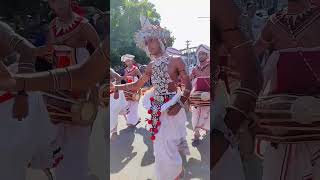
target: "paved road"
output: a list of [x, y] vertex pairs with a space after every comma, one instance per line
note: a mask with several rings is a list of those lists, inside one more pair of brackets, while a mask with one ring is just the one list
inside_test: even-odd
[[[106, 118], [100, 116], [93, 128], [93, 133], [91, 139], [91, 149], [89, 157], [91, 172], [99, 177], [103, 177], [103, 172], [108, 174], [106, 166], [110, 162], [110, 180], [155, 180], [154, 171], [154, 160], [152, 143], [149, 137], [149, 132], [144, 128], [145, 124], [144, 122], [141, 123], [134, 129], [127, 128], [125, 121], [123, 116], [119, 116], [119, 130], [118, 128], [119, 135], [116, 140], [110, 143], [110, 161], [108, 161], [107, 156], [108, 152], [104, 144], [103, 129], [102, 131], [103, 124], [102, 120]], [[210, 180], [209, 169], [209, 153], [210, 143], [209, 136], [204, 138], [201, 144], [196, 147], [192, 147], [191, 142], [192, 137], [191, 124], [187, 124], [187, 134], [188, 132], [187, 140], [189, 144], [191, 155], [187, 157], [187, 159], [184, 165], [186, 171], [184, 180]], [[28, 180], [46, 180], [44, 175], [41, 171], [35, 170], [28, 170]], [[142, 120], [147, 115], [146, 111], [140, 107], [139, 110]], [[189, 115], [189, 121], [190, 119], [190, 113]], [[93, 177], [92, 180], [96, 180]]]
[[[124, 117], [119, 115], [119, 126], [117, 139], [110, 144], [110, 174], [111, 180], [155, 180], [154, 169], [154, 160], [152, 143], [149, 138], [150, 134], [145, 128], [145, 123], [142, 121], [135, 129], [127, 128]], [[210, 139], [206, 136], [201, 144], [196, 148], [191, 146], [192, 133], [191, 128], [191, 124], [188, 124], [187, 134], [188, 132], [187, 140], [190, 146], [191, 155], [187, 157], [187, 159], [184, 165], [186, 172], [185, 180], [197, 180], [210, 180], [209, 165]], [[147, 115], [146, 111], [140, 107], [139, 112], [143, 120]]]

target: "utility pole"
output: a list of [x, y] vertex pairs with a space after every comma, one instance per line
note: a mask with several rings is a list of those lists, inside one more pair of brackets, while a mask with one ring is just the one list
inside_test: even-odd
[[187, 53], [187, 63], [188, 69], [190, 65], [190, 61], [189, 50], [189, 46], [191, 41], [187, 40], [186, 43], [187, 49], [186, 47]]

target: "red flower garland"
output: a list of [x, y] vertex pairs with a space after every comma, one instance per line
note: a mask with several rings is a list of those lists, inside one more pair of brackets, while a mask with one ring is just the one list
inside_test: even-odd
[[[155, 136], [159, 131], [158, 127], [161, 125], [160, 117], [161, 115], [161, 110], [160, 112], [161, 106], [154, 106], [152, 107], [157, 107], [157, 109], [154, 109], [152, 108], [148, 110], [148, 114], [152, 115], [151, 116], [151, 119], [146, 119], [147, 123], [152, 126], [149, 130], [151, 132], [151, 136], [150, 138], [153, 142], [156, 138]], [[167, 102], [171, 99], [168, 97], [164, 97], [162, 101], [158, 102], [158, 103], [162, 104]], [[154, 104], [155, 100], [155, 98], [154, 97], [150, 97], [151, 104]]]

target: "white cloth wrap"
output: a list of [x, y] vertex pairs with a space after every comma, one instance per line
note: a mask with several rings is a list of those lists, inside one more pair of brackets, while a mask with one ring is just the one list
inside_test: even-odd
[[50, 148], [50, 144], [55, 136], [55, 128], [49, 120], [48, 113], [44, 104], [42, 96], [40, 92], [29, 93], [29, 115], [20, 122], [16, 119], [12, 118], [12, 110], [14, 99], [9, 100], [0, 104], [1, 127], [0, 134], [2, 145], [0, 148], [0, 157], [1, 161], [0, 166], [0, 179], [4, 179], [25, 180], [26, 166], [32, 161], [32, 168], [47, 168], [49, 164], [51, 164]]
[[185, 139], [187, 134], [185, 125], [187, 117], [184, 109], [181, 109], [177, 115], [173, 116], [169, 116], [166, 112], [162, 113], [160, 117], [161, 125], [159, 128], [159, 132], [156, 134], [156, 138], [154, 142], [155, 167], [156, 172], [156, 176], [158, 180], [166, 179], [171, 180], [175, 179], [181, 172], [182, 168], [182, 160], [179, 151], [179, 146]]
[[123, 91], [119, 91], [119, 98], [117, 99], [114, 98], [114, 94], [110, 94], [110, 133], [116, 131], [116, 128], [118, 124], [118, 116], [121, 111], [123, 111], [123, 109], [126, 109], [127, 105], [128, 102], [127, 102]]
[[[169, 108], [177, 103], [182, 95], [182, 93], [180, 89], [178, 89], [176, 94], [172, 97], [172, 99], [165, 103], [161, 106], [161, 113], [165, 112]], [[150, 98], [154, 96], [154, 91], [152, 90], [148, 91], [150, 92], [145, 93], [145, 95], [143, 97], [142, 101], [143, 107], [147, 110], [149, 110], [151, 107], [151, 103]]]

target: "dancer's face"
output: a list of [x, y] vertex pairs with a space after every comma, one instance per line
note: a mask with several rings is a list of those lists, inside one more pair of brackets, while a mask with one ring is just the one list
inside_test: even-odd
[[133, 63], [131, 59], [127, 59], [125, 62], [125, 64], [129, 67], [131, 67]]
[[145, 45], [147, 46], [149, 51], [151, 55], [157, 55], [161, 53], [161, 49], [160, 44], [158, 40], [159, 39], [153, 38], [151, 38], [145, 41]]
[[52, 10], [54, 10], [54, 11], [57, 15], [58, 16], [64, 15], [65, 14], [72, 9], [70, 9], [71, 7], [71, 0], [49, 0], [49, 5]]
[[208, 57], [207, 53], [206, 53], [202, 51], [200, 51], [198, 55], [199, 61], [202, 62], [206, 61], [208, 58]]

